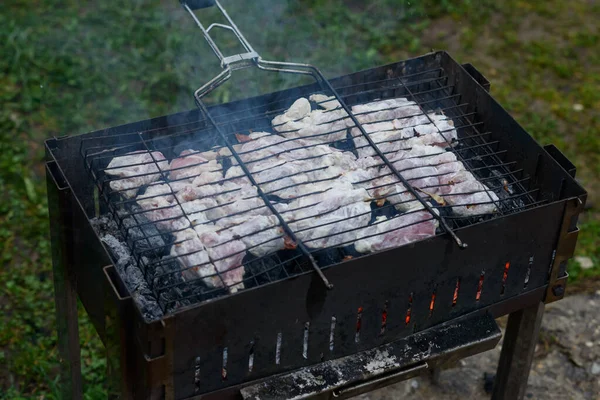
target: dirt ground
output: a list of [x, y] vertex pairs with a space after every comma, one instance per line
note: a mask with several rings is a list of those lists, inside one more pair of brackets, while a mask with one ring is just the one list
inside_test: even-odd
[[[600, 289], [592, 293], [583, 293], [571, 296], [547, 306], [529, 380], [526, 399], [597, 400], [600, 396]], [[357, 397], [362, 400], [380, 400], [403, 399], [417, 400], [426, 399], [443, 399], [456, 400], [489, 398], [490, 394], [486, 392], [484, 375], [494, 375], [500, 354], [502, 341], [495, 349], [463, 360], [455, 367], [442, 370], [437, 383], [426, 376], [406, 381]]]

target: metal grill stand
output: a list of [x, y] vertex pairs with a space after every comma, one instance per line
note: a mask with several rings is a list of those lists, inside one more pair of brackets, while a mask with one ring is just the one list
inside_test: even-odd
[[[561, 299], [566, 285], [566, 260], [572, 256], [577, 237], [576, 218], [583, 208], [586, 192], [574, 182], [574, 167], [551, 145], [542, 150], [486, 92], [490, 85], [471, 65], [459, 66], [445, 54], [429, 56], [393, 66], [384, 81], [396, 81], [400, 84], [383, 90], [400, 90], [422, 108], [423, 103], [449, 101], [471, 134], [467, 136], [491, 161], [521, 192], [517, 196], [528, 200], [518, 212], [496, 203], [499, 216], [482, 224], [462, 224], [437, 214], [377, 148], [344, 100], [348, 96], [363, 96], [365, 92], [337, 93], [382, 79], [381, 70], [354, 74], [338, 81], [337, 90], [314, 66], [266, 61], [255, 52], [216, 0], [188, 0], [182, 4], [192, 15], [222, 64], [223, 72], [194, 93], [201, 111], [184, 115], [182, 125], [204, 121], [215, 129], [250, 181], [258, 187], [240, 157], [221, 130], [223, 114], [214, 116], [202, 102], [202, 97], [231, 77], [231, 71], [252, 66], [269, 71], [312, 75], [323, 92], [335, 98], [380, 159], [442, 227], [446, 235], [333, 266], [326, 271], [339, 292], [329, 295], [331, 286], [309, 250], [297, 241], [316, 273], [300, 275], [223, 299], [181, 309], [153, 322], [144, 321], [88, 218], [94, 215], [93, 184], [82, 171], [84, 166], [93, 169], [94, 154], [83, 148], [83, 141], [108, 140], [113, 147], [116, 134], [100, 132], [78, 140], [55, 138], [47, 141], [47, 173], [56, 305], [63, 398], [82, 399], [81, 365], [77, 317], [77, 296], [81, 300], [107, 350], [110, 394], [123, 398], [179, 399], [266, 398], [346, 398], [420, 374], [444, 364], [494, 347], [501, 336], [493, 319], [510, 313], [493, 399], [523, 399], [545, 303]], [[284, 330], [288, 350], [302, 348], [297, 322], [304, 324], [306, 341], [309, 321], [313, 346], [327, 353], [290, 351], [285, 365], [280, 365], [271, 346]], [[232, 30], [247, 52], [225, 58], [208, 33], [215, 27]], [[205, 30], [192, 10], [215, 5], [220, 9], [230, 25], [212, 24]], [[139, 132], [171, 125], [158, 119], [115, 131], [136, 133], [147, 151], [153, 149]], [[428, 63], [438, 65], [439, 75], [427, 82], [415, 77], [414, 85], [429, 85], [420, 91], [410, 89], [405, 77], [429, 73]], [[504, 162], [482, 137], [489, 135], [505, 148], [515, 148], [516, 157]], [[329, 318], [338, 323], [335, 352], [329, 345]], [[398, 259], [429, 266], [421, 270], [398, 270]], [[245, 300], [267, 315], [247, 317]], [[407, 312], [400, 295], [409, 294], [410, 325], [402, 314]], [[389, 299], [391, 319], [381, 333], [382, 304], [386, 318]], [[507, 167], [517, 163], [524, 179], [516, 179]], [[286, 233], [294, 240], [294, 233], [271, 206]], [[460, 283], [466, 294], [475, 294], [451, 301]], [[441, 83], [449, 70], [456, 92]], [[466, 246], [453, 230], [461, 228], [461, 237], [477, 245], [463, 251]], [[346, 304], [357, 298], [366, 305], [364, 316], [361, 307]], [[254, 360], [254, 376], [248, 364], [254, 353], [263, 357]], [[357, 339], [363, 315], [364, 340]], [[495, 249], [502, 239], [508, 242], [506, 249]], [[526, 191], [520, 184], [526, 180], [534, 188]], [[268, 208], [270, 203], [260, 188], [258, 192]], [[478, 132], [477, 125], [485, 125], [490, 132]], [[78, 151], [85, 153], [85, 159], [72, 157]], [[213, 379], [217, 365], [222, 375]], [[272, 301], [281, 298], [282, 308]], [[384, 282], [394, 276], [394, 285]], [[507, 275], [511, 259], [515, 265]], [[213, 375], [206, 379], [202, 369]], [[462, 106], [474, 112], [462, 113]], [[162, 169], [152, 156], [158, 172]]]

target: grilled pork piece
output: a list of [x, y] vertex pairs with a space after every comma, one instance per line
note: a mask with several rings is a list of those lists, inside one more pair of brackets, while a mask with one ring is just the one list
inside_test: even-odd
[[274, 215], [252, 215], [246, 213], [240, 216], [233, 217], [217, 222], [217, 225], [227, 227], [227, 231], [234, 237], [238, 237], [246, 246], [248, 251], [254, 255], [260, 257], [284, 249], [284, 235], [277, 219]]
[[246, 247], [242, 241], [235, 239], [231, 232], [223, 231], [218, 232], [216, 226], [212, 224], [204, 224], [202, 225], [196, 225], [194, 228], [206, 250], [210, 259], [218, 271], [223, 284], [217, 286], [227, 286], [229, 291], [232, 293], [244, 288], [243, 279], [244, 269], [242, 266], [242, 260], [246, 252]]
[[[336, 209], [326, 211], [321, 214], [291, 222], [289, 225], [299, 239], [303, 241], [308, 247], [315, 248], [321, 248], [334, 247], [342, 245], [349, 245], [356, 239], [358, 230], [368, 224], [371, 218], [371, 209], [369, 203], [361, 201], [342, 206]], [[298, 212], [294, 215], [301, 216]], [[320, 208], [324, 208], [320, 203]]]
[[168, 171], [168, 163], [162, 153], [158, 151], [151, 152], [143, 150], [127, 153], [126, 155], [114, 157], [110, 162], [104, 172], [112, 177], [117, 177], [121, 179], [111, 180], [109, 184], [112, 190], [119, 192], [125, 197], [129, 199], [135, 197], [140, 188], [161, 178], [161, 171]]
[[497, 209], [495, 203], [499, 201], [498, 196], [485, 185], [480, 182], [469, 172], [463, 168], [455, 172], [444, 175], [439, 178], [441, 184], [440, 193], [447, 202], [452, 205], [453, 212], [462, 216], [467, 216], [496, 213]]
[[169, 179], [174, 181], [181, 180], [185, 178], [191, 178], [193, 179], [199, 177], [205, 173], [211, 173], [211, 180], [214, 180], [214, 177], [222, 177], [222, 168], [215, 159], [210, 160], [204, 157], [200, 152], [193, 150], [185, 150], [180, 153], [180, 156], [172, 160], [169, 167], [170, 171], [169, 175]]
[[[439, 195], [451, 206], [454, 213], [461, 216], [468, 216], [495, 212], [494, 202], [499, 200], [497, 195], [482, 184], [471, 174], [467, 172], [463, 163], [457, 160], [456, 155], [437, 146], [416, 145], [409, 150], [404, 150], [391, 154], [387, 157], [393, 164], [396, 170], [414, 187], [422, 190], [423, 197], [429, 195]], [[357, 165], [363, 167], [363, 171], [357, 170], [348, 172], [346, 176], [355, 186], [367, 189], [372, 197], [376, 199], [388, 199], [400, 212], [422, 209], [422, 204], [414, 197], [389, 168], [380, 166], [384, 163], [377, 157], [366, 157], [357, 159]]]
[[231, 294], [243, 288], [243, 268], [241, 268], [241, 261], [245, 253], [245, 246], [239, 241], [233, 239], [229, 236], [216, 233], [213, 224], [197, 225], [194, 229], [188, 229], [175, 233], [176, 240], [171, 250], [171, 256], [175, 257], [182, 265], [182, 276], [187, 280], [192, 280], [200, 277], [208, 286], [215, 287], [227, 286]]
[[419, 240], [434, 236], [438, 223], [432, 215], [425, 211], [417, 211], [399, 215], [390, 219], [384, 217], [380, 217], [370, 226], [360, 231], [359, 235], [361, 238], [354, 243], [356, 250], [361, 253], [366, 253], [383, 250], [404, 245]]
[[157, 182], [148, 186], [143, 194], [141, 194], [135, 199], [144, 212], [142, 214], [151, 221], [155, 222], [158, 229], [164, 232], [171, 232], [180, 230], [190, 227], [189, 221], [184, 215], [181, 207], [175, 200], [172, 189], [169, 184]]
[[218, 276], [215, 266], [211, 263], [206, 249], [200, 240], [196, 232], [192, 229], [188, 229], [175, 233], [176, 239], [171, 249], [170, 255], [176, 258], [182, 265], [182, 275], [185, 280], [193, 280], [200, 277], [208, 286], [215, 287], [223, 286], [222, 282]]
[[[363, 127], [371, 139], [383, 154], [387, 156], [396, 152], [417, 146], [428, 145], [439, 146], [443, 148], [450, 146], [458, 139], [457, 132], [454, 128], [452, 120], [448, 119], [442, 115], [432, 113], [425, 115], [421, 113], [407, 118], [390, 120], [392, 121], [363, 124]], [[359, 157], [376, 156], [376, 151], [369, 144], [358, 128], [353, 128], [352, 133]]]
[[328, 96], [321, 94], [314, 94], [309, 96], [309, 100], [317, 104], [318, 107], [328, 110], [339, 108], [342, 106], [333, 96]]

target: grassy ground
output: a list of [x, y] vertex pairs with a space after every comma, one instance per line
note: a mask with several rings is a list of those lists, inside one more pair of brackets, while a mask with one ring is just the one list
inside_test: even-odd
[[[84, 2], [7, 0], [0, 6], [0, 257], [2, 264], [0, 275], [0, 398], [56, 398], [58, 385], [50, 258], [43, 166], [43, 140], [50, 136], [77, 133], [191, 108], [191, 92], [216, 71], [216, 64], [195, 27], [174, 1]], [[316, 63], [330, 76], [422, 54], [432, 49], [448, 49], [458, 61], [474, 63], [492, 82], [492, 92], [541, 143], [554, 143], [577, 163], [579, 180], [591, 191], [590, 202], [596, 204], [600, 190], [600, 36], [598, 25], [600, 4], [584, 0], [535, 2], [515, 1], [405, 1], [379, 0], [375, 2], [310, 0], [287, 2], [256, 1], [249, 8], [240, 0], [223, 0], [242, 30], [265, 58]], [[81, 324], [86, 398], [103, 398], [104, 363], [100, 345], [82, 312]], [[595, 266], [584, 271], [575, 264], [569, 270], [577, 278], [600, 275], [600, 213], [593, 207], [584, 214], [577, 254], [591, 258]], [[258, 87], [242, 83], [219, 92], [214, 101], [221, 101], [245, 95]], [[294, 83], [266, 79], [261, 90]]]

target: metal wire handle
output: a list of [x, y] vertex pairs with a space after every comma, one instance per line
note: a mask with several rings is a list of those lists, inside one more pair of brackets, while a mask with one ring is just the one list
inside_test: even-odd
[[[315, 72], [316, 68], [308, 64], [271, 61], [263, 60], [259, 54], [255, 51], [221, 5], [218, 0], [203, 1], [193, 0], [181, 0], [182, 5], [190, 14], [202, 32], [206, 40], [214, 53], [220, 61], [223, 71], [208, 82], [195, 91], [194, 95], [197, 101], [215, 89], [229, 79], [232, 75], [232, 71], [252, 67], [256, 67], [263, 70], [297, 74], [312, 75], [317, 81], [321, 80]], [[219, 28], [228, 30], [234, 33], [239, 42], [244, 47], [245, 52], [228, 56], [224, 56], [219, 48], [210, 35], [210, 31], [214, 28]], [[215, 5], [226, 19], [229, 24], [212, 23], [206, 29], [196, 15], [194, 10], [200, 8], [205, 8]]]
[[[377, 146], [345, 102], [318, 68], [309, 64], [269, 61], [263, 60], [248, 42], [224, 9], [217, 0], [180, 0], [184, 8], [188, 11], [203, 33], [212, 50], [221, 62], [223, 70], [220, 74], [194, 92], [195, 99], [198, 105], [211, 121], [250, 180], [256, 186], [251, 175], [235, 151], [208, 112], [207, 108], [202, 101], [202, 97], [209, 93], [229, 79], [233, 70], [255, 66], [263, 70], [298, 74], [311, 75], [320, 84], [323, 89], [332, 94], [372, 148], [380, 158], [407, 189], [440, 224], [460, 248], [466, 248], [467, 244], [462, 241], [450, 227], [442, 216], [437, 213], [421, 196], [384, 155]], [[225, 57], [208, 33], [215, 27], [231, 30], [235, 34], [241, 44], [247, 52]], [[192, 9], [205, 8], [216, 5], [230, 25], [213, 23], [206, 30]], [[264, 198], [267, 205], [279, 219], [282, 224], [290, 234], [292, 238], [296, 239], [294, 235], [278, 213], [272, 207], [266, 198]], [[315, 269], [328, 287], [332, 288], [313, 258], [309, 257]], [[308, 251], [304, 249], [304, 254]]]

